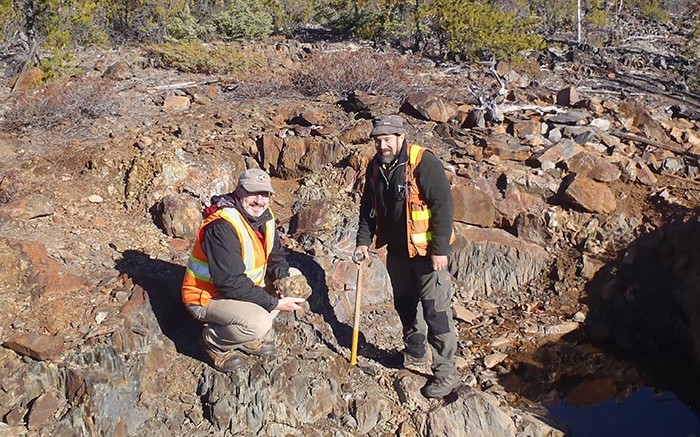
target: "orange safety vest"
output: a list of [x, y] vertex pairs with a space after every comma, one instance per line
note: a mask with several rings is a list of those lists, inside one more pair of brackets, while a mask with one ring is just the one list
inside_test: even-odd
[[[424, 153], [429, 149], [416, 145], [408, 144], [408, 160], [405, 165], [406, 208], [408, 253], [411, 258], [418, 256], [427, 256], [429, 243], [432, 239], [432, 233], [430, 229], [430, 220], [432, 213], [425, 200], [416, 180], [415, 170], [420, 163]], [[373, 190], [375, 194], [374, 205], [377, 219], [375, 247], [379, 248], [387, 244], [387, 240], [382, 229], [381, 223], [382, 211], [377, 211], [379, 203], [376, 198], [376, 189], [379, 167], [375, 163], [371, 181]], [[452, 232], [450, 243], [454, 240], [454, 232]]]
[[214, 285], [209, 269], [208, 259], [201, 245], [204, 227], [215, 220], [224, 219], [232, 225], [241, 243], [241, 256], [245, 266], [245, 275], [257, 286], [263, 286], [268, 258], [273, 246], [275, 231], [275, 222], [274, 217], [265, 223], [265, 241], [264, 246], [248, 222], [236, 208], [224, 208], [213, 213], [204, 220], [199, 229], [196, 241], [188, 262], [182, 286], [182, 299], [185, 304], [200, 305], [207, 305], [211, 299], [215, 298], [221, 294]]

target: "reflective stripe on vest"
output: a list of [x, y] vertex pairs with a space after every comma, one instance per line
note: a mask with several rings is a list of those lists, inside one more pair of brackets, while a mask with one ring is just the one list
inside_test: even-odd
[[201, 242], [204, 227], [215, 220], [223, 219], [231, 224], [239, 239], [241, 247], [241, 258], [245, 266], [245, 275], [257, 286], [263, 286], [268, 258], [274, 242], [275, 228], [274, 216], [265, 223], [265, 241], [264, 246], [248, 223], [235, 208], [224, 208], [207, 217], [200, 226], [197, 239], [189, 259], [182, 288], [182, 301], [188, 304], [205, 305], [213, 298], [217, 297], [220, 293], [213, 284], [208, 263], [208, 259], [201, 246]]
[[200, 280], [209, 281], [211, 277], [209, 270], [208, 264], [199, 260], [192, 255], [190, 255], [187, 267], [187, 273], [191, 274]]
[[432, 238], [432, 234], [429, 230], [432, 212], [424, 200], [421, 192], [416, 181], [415, 171], [426, 149], [420, 146], [414, 145], [409, 145], [408, 155], [409, 159], [406, 168], [406, 188], [407, 192], [406, 205], [407, 210], [406, 213], [407, 220], [408, 246], [409, 257], [413, 257], [417, 255], [425, 256], [428, 252], [428, 245]]
[[[242, 259], [246, 268], [245, 274], [254, 284], [260, 286], [263, 282], [267, 263], [266, 261], [272, 247], [272, 241], [267, 241], [269, 237], [274, 235], [274, 226], [271, 233], [269, 230], [270, 220], [266, 224], [266, 230], [265, 234], [266, 240], [265, 248], [261, 247], [260, 241], [253, 230], [247, 222], [235, 208], [224, 208], [221, 214], [221, 217], [232, 223], [241, 243], [242, 255]], [[264, 254], [261, 261], [259, 258], [261, 248]]]

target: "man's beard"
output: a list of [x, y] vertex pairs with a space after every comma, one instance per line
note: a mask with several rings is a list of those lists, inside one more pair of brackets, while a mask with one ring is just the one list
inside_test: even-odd
[[390, 154], [388, 155], [384, 155], [383, 153], [379, 153], [378, 156], [380, 161], [384, 164], [388, 164], [392, 163], [395, 159], [396, 158], [396, 154], [390, 152]]

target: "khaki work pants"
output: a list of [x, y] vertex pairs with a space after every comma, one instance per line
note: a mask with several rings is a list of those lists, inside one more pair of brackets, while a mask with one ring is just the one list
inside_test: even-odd
[[[235, 348], [241, 344], [260, 339], [271, 340], [271, 331], [274, 319], [280, 310], [269, 311], [254, 303], [223, 298], [218, 298], [210, 301], [208, 305], [203, 306], [189, 305], [188, 308], [191, 314], [198, 320], [204, 323], [202, 331], [202, 339], [206, 347], [222, 353]], [[300, 271], [294, 267], [289, 269], [290, 276], [301, 275]]]

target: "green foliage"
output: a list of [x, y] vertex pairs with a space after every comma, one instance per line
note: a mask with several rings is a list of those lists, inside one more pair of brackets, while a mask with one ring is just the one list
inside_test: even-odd
[[18, 12], [13, 6], [12, 0], [0, 0], [0, 44], [13, 42], [9, 40], [19, 28], [20, 18], [19, 20]]
[[416, 29], [416, 7], [417, 1], [395, 0], [357, 0], [352, 2], [348, 1], [343, 4], [336, 18], [331, 24], [332, 28], [351, 33], [356, 37], [362, 39], [376, 39], [380, 38], [399, 39], [408, 35]]
[[188, 0], [101, 0], [109, 25], [113, 38], [127, 40], [152, 41], [160, 42], [166, 38], [168, 26], [185, 12], [185, 8]]
[[213, 18], [217, 28], [222, 35], [230, 39], [256, 39], [263, 38], [270, 35], [273, 31], [273, 17], [266, 7], [264, 3], [253, 0], [234, 0], [232, 4], [224, 11], [218, 14]]
[[47, 79], [51, 80], [64, 75], [81, 73], [70, 65], [74, 59], [73, 49], [78, 46], [102, 45], [106, 44], [107, 36], [103, 29], [101, 16], [97, 1], [87, 0], [50, 0], [24, 1], [16, 0], [14, 3], [15, 9], [21, 8], [23, 15], [13, 14], [13, 18], [21, 20], [22, 26], [28, 34], [35, 35], [39, 40], [43, 40], [43, 50], [48, 53], [48, 57], [43, 58], [40, 65]]
[[463, 54], [470, 58], [476, 58], [487, 53], [491, 53], [501, 59], [511, 59], [521, 50], [538, 47], [542, 44], [542, 39], [533, 33], [534, 20], [517, 20], [514, 12], [497, 10], [494, 5], [478, 0], [435, 0], [422, 6], [419, 15], [429, 22], [433, 31], [441, 40], [446, 49], [450, 52]]
[[651, 21], [666, 22], [670, 20], [670, 15], [669, 11], [664, 9], [662, 0], [629, 0], [626, 7], [641, 18], [647, 20]]
[[215, 27], [210, 24], [200, 24], [199, 20], [192, 13], [188, 4], [185, 4], [185, 6], [181, 12], [174, 17], [172, 19], [166, 26], [167, 34], [167, 38], [173, 40], [191, 41], [212, 33], [215, 31]]
[[586, 20], [595, 28], [603, 28], [607, 23], [607, 14], [604, 8], [601, 4], [600, 0], [590, 0], [589, 9], [586, 15]]
[[540, 19], [542, 23], [546, 28], [548, 32], [553, 32], [561, 30], [572, 30], [575, 25], [576, 10], [577, 4], [576, 0], [535, 0], [531, 2], [531, 9]]
[[262, 64], [263, 58], [258, 54], [246, 53], [227, 46], [220, 46], [209, 48], [198, 41], [187, 41], [189, 42], [154, 44], [147, 46], [148, 51], [166, 67], [175, 68], [184, 72], [215, 74], [219, 73], [234, 74], [242, 74], [248, 72], [255, 66]]
[[313, 19], [317, 4], [314, 0], [275, 0], [271, 2], [270, 8], [272, 12], [274, 22], [274, 26], [284, 32], [290, 32], [302, 25], [308, 24]]

